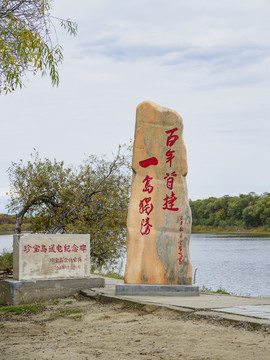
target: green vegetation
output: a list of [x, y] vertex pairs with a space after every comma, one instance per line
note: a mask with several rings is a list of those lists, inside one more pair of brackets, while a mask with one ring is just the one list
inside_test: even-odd
[[[13, 233], [16, 221], [16, 215], [0, 214], [0, 232], [3, 233]], [[24, 217], [22, 225], [22, 231], [28, 231], [30, 227], [30, 223], [28, 218], [26, 217]]]
[[199, 268], [195, 268], [193, 278], [193, 284], [197, 283], [196, 282], [196, 276], [198, 269]]
[[91, 233], [91, 262], [93, 268], [98, 269], [107, 264], [113, 265], [117, 263], [126, 242], [126, 218], [128, 206], [131, 177], [129, 161], [130, 150], [120, 146], [118, 152], [112, 161], [103, 157], [89, 156], [77, 169], [66, 165], [61, 161], [40, 158], [38, 152], [32, 154], [32, 160], [24, 164], [23, 159], [18, 163], [13, 163], [8, 170], [10, 181], [10, 189], [8, 210], [12, 213], [16, 213], [14, 228], [15, 233], [21, 233], [23, 221], [26, 217], [29, 224], [29, 230], [33, 232], [60, 233], [73, 233], [84, 234]]
[[99, 272], [92, 272], [92, 274], [100, 276], [112, 278], [117, 279], [122, 279], [123, 281], [124, 277], [118, 272], [110, 271], [105, 272], [107, 273]]
[[190, 200], [190, 206], [192, 211], [193, 225], [192, 232], [229, 232], [246, 231], [260, 233], [270, 233], [270, 193], [266, 193], [259, 195], [252, 192], [247, 195], [242, 194], [233, 197], [226, 195], [220, 198], [211, 197], [207, 199], [194, 201]]
[[230, 293], [225, 290], [221, 288], [220, 288], [216, 290], [215, 291], [210, 288], [208, 288], [204, 286], [203, 286], [201, 290], [201, 292], [209, 293], [213, 293], [227, 295], [231, 295]]
[[0, 255], [0, 270], [5, 270], [14, 268], [13, 267], [13, 253], [6, 252], [5, 249]]
[[69, 20], [64, 20], [51, 16], [51, 0], [2, 0], [0, 3], [0, 94], [3, 92], [7, 94], [24, 85], [25, 74], [31, 72], [35, 74], [40, 71], [42, 75], [49, 74], [53, 86], [59, 84], [58, 64], [63, 62], [63, 57], [62, 48], [58, 43], [56, 32], [56, 23], [58, 23], [72, 35], [75, 35], [77, 31], [77, 25]]
[[22, 306], [10, 306], [0, 307], [0, 312], [9, 313], [13, 313], [16, 315], [25, 315], [36, 314], [42, 310], [44, 306], [40, 305], [24, 305]]
[[[83, 310], [79, 308], [74, 308], [76, 309], [61, 309], [59, 312], [51, 313], [49, 318], [44, 320], [45, 321], [51, 321], [55, 320], [59, 318], [66, 318], [71, 316], [69, 315], [73, 315], [75, 314], [77, 316], [72, 316], [73, 319], [80, 319], [81, 317], [81, 314]], [[80, 315], [78, 315], [79, 313]]]

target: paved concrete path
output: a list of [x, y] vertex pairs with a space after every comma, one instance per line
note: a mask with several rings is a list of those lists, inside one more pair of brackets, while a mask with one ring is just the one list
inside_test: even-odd
[[196, 315], [209, 317], [220, 318], [241, 322], [249, 322], [255, 324], [261, 324], [270, 325], [270, 298], [241, 297], [209, 293], [201, 293], [200, 296], [181, 297], [175, 296], [133, 296], [115, 295], [115, 284], [123, 284], [123, 280], [114, 279], [105, 277], [105, 288], [86, 289], [81, 292], [86, 296], [100, 298], [106, 301], [125, 301], [142, 304], [166, 307], [175, 310], [185, 312], [191, 312]]

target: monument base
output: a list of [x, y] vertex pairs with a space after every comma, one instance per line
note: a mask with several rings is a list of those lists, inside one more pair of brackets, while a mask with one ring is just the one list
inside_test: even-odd
[[0, 305], [17, 305], [35, 302], [47, 299], [52, 299], [70, 296], [80, 292], [80, 290], [87, 288], [105, 287], [105, 282], [104, 278], [84, 277], [84, 278], [54, 279], [47, 279], [20, 281], [10, 279], [0, 280]]
[[115, 290], [115, 295], [138, 296], [199, 296], [199, 286], [191, 285], [167, 285], [145, 284], [123, 284], [119, 285], [116, 285]]

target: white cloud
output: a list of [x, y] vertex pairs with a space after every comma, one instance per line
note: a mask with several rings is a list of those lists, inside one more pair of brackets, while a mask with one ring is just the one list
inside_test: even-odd
[[190, 198], [198, 198], [253, 191], [260, 193], [269, 190], [269, 171], [268, 162], [270, 129], [269, 124], [270, 109], [269, 96], [270, 28], [269, 24], [270, 2], [261, 0], [246, 0], [219, 2], [212, 0], [171, 1], [149, 0], [130, 2], [123, 0], [65, 1], [60, 0], [53, 2], [56, 15], [72, 18], [78, 22], [79, 34], [75, 39], [59, 31], [59, 40], [63, 43], [65, 58], [60, 70], [61, 81], [58, 89], [52, 89], [48, 78], [30, 77], [26, 88], [11, 95], [0, 98], [0, 118], [2, 134], [0, 160], [0, 187], [9, 187], [6, 170], [12, 161], [17, 161], [21, 158], [28, 160], [33, 147], [37, 148], [41, 155], [75, 164], [80, 163], [84, 155], [110, 153], [117, 150], [118, 143], [128, 142], [134, 131], [136, 106], [142, 101], [150, 100], [178, 111], [184, 120], [184, 137], [188, 152], [189, 168], [188, 180]]

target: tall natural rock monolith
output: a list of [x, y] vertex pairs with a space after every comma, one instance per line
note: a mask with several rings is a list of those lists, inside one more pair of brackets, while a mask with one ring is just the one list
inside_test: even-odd
[[135, 134], [132, 165], [133, 173], [131, 196], [127, 224], [127, 259], [125, 273], [125, 284], [173, 284], [190, 285], [192, 281], [192, 265], [190, 260], [189, 245], [192, 219], [188, 199], [186, 180], [187, 170], [187, 163], [186, 150], [183, 140], [183, 125], [182, 118], [174, 111], [150, 102], [143, 102], [137, 108]]

